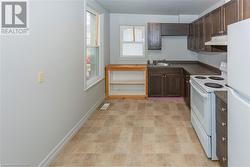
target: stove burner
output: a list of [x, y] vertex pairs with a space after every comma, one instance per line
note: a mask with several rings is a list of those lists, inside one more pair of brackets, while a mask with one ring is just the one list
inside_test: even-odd
[[215, 83], [205, 83], [205, 86], [213, 88], [223, 88], [223, 85], [222, 85]]
[[194, 78], [201, 79], [206, 79], [206, 77], [202, 76], [197, 76]]
[[224, 78], [220, 77], [212, 76], [207, 78], [210, 78], [208, 79], [217, 80], [224, 80]]

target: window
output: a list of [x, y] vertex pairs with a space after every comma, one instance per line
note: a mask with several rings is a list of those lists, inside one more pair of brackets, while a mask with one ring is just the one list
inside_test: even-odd
[[145, 27], [143, 26], [121, 26], [120, 29], [120, 40], [121, 38], [120, 47], [120, 53], [121, 57], [131, 57], [131, 58], [135, 57], [139, 57], [143, 58], [145, 55]]
[[85, 79], [86, 83], [85, 87], [88, 87], [93, 84], [99, 80], [101, 76], [101, 72], [100, 51], [100, 17], [98, 13], [90, 9], [89, 8], [86, 12], [86, 44], [85, 63]]

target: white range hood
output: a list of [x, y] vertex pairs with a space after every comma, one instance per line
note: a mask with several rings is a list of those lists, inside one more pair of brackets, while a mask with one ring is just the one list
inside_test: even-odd
[[224, 35], [220, 36], [215, 36], [211, 38], [211, 41], [205, 42], [205, 45], [209, 45], [220, 46], [227, 46], [227, 35]]

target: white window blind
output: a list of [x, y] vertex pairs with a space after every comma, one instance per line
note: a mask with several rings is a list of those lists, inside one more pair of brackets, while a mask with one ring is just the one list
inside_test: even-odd
[[143, 26], [121, 26], [120, 29], [120, 56], [123, 57], [144, 57], [145, 55], [145, 27]]

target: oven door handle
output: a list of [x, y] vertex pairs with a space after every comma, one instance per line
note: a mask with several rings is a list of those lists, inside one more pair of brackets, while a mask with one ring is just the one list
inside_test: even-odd
[[190, 81], [191, 86], [203, 97], [206, 98], [208, 97], [208, 95], [202, 92]]

